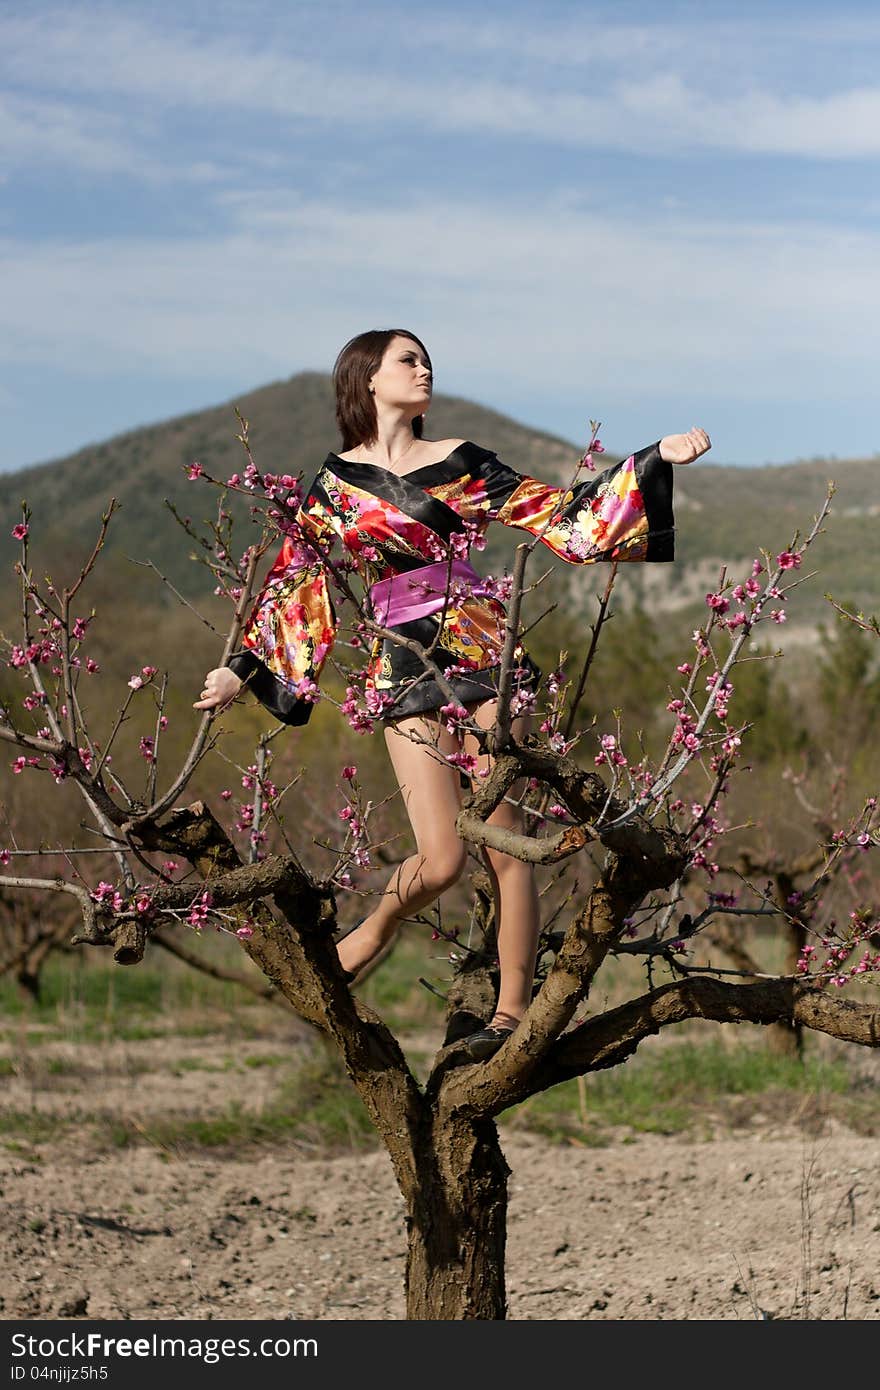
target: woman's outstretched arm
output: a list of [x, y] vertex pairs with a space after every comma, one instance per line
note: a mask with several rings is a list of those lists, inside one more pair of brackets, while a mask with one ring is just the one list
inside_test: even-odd
[[504, 525], [528, 531], [568, 563], [583, 564], [604, 561], [671, 561], [674, 556], [674, 534], [672, 464], [691, 462], [711, 447], [706, 431], [696, 428], [682, 434], [670, 435], [622, 460], [617, 464], [567, 489], [516, 473], [493, 454], [487, 454], [480, 468], [488, 517]]

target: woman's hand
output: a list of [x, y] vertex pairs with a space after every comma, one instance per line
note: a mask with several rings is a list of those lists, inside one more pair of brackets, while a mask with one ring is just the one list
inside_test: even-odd
[[243, 682], [228, 666], [212, 669], [206, 676], [200, 700], [193, 704], [194, 709], [221, 709], [233, 701], [239, 692]]
[[678, 464], [688, 464], [710, 449], [711, 442], [705, 430], [695, 427], [686, 433], [667, 436], [660, 441], [659, 450], [663, 460]]

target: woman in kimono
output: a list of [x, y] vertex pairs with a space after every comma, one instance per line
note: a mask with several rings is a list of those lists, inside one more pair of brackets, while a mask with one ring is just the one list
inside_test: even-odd
[[[464, 708], [481, 729], [493, 726], [505, 620], [504, 606], [470, 565], [469, 553], [492, 520], [529, 532], [566, 561], [673, 560], [672, 463], [689, 463], [711, 447], [703, 429], [667, 437], [568, 490], [514, 472], [491, 451], [463, 439], [426, 440], [422, 431], [433, 388], [431, 361], [422, 342], [407, 330], [374, 330], [346, 343], [335, 364], [336, 413], [342, 436], [342, 453], [329, 453], [297, 512], [297, 537], [286, 536], [243, 631], [242, 649], [207, 675], [197, 709], [221, 709], [246, 685], [276, 718], [295, 726], [307, 722], [338, 626], [330, 589], [334, 547], [355, 564], [369, 597], [369, 614], [389, 635], [374, 639], [365, 676], [367, 709], [383, 723], [385, 740], [415, 838], [416, 852], [398, 866], [370, 912], [337, 946], [342, 966], [352, 980], [389, 945], [401, 921], [427, 906], [461, 876], [468, 852], [455, 830], [462, 767], [475, 778], [492, 764], [473, 736], [455, 728]], [[492, 849], [481, 850], [494, 894], [500, 986], [494, 1017], [466, 1042], [475, 1060], [490, 1056], [515, 1029], [531, 1000], [539, 926], [538, 895], [532, 866]], [[526, 734], [539, 671], [518, 644], [512, 732], [518, 740]], [[489, 823], [522, 832], [521, 811], [505, 800], [492, 815]], [[394, 641], [394, 632], [423, 645], [446, 679], [445, 691], [417, 652]]]

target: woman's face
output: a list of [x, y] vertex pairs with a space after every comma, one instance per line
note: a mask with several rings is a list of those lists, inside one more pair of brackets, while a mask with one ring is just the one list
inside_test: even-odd
[[379, 367], [370, 380], [370, 385], [373, 389], [377, 408], [383, 405], [412, 410], [413, 416], [425, 413], [431, 400], [432, 388], [432, 370], [430, 361], [422, 349], [411, 339], [397, 336], [388, 344]]

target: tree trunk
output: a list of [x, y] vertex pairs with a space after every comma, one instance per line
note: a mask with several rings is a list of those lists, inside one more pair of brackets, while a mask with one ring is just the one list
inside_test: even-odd
[[439, 1114], [418, 1156], [417, 1187], [408, 1197], [408, 1248], [406, 1270], [407, 1317], [411, 1320], [502, 1320], [506, 1317], [505, 1260], [508, 1170], [493, 1121], [468, 1122], [460, 1117], [442, 1119]]

